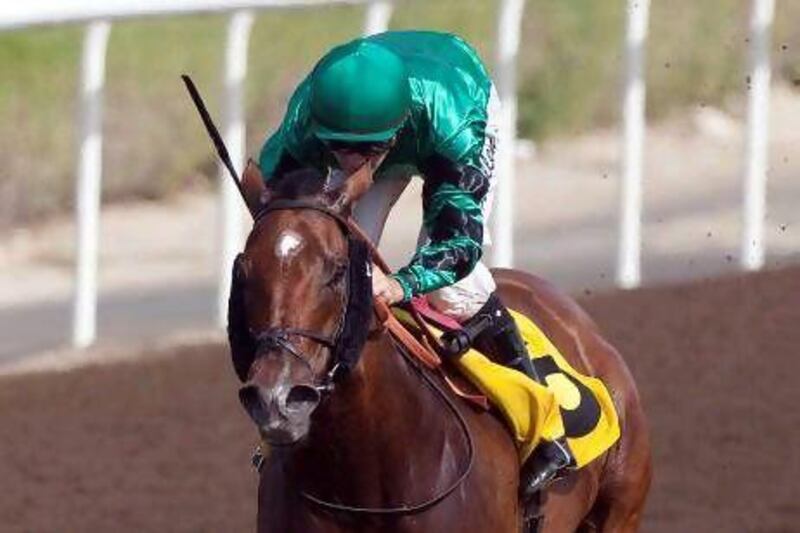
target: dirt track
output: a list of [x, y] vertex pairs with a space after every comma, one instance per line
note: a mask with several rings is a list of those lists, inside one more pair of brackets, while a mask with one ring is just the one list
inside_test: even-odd
[[[247, 464], [255, 435], [235, 400], [236, 383], [223, 347], [186, 348], [145, 361], [92, 367], [65, 373], [0, 378], [0, 531], [249, 531], [254, 523], [256, 477]], [[638, 381], [651, 421], [655, 445], [655, 479], [643, 530], [659, 532], [799, 531], [800, 511], [796, 490], [800, 489], [800, 416], [798, 388], [792, 377], [800, 371], [800, 268], [693, 285], [590, 297], [584, 302], [614, 343], [622, 349]]]

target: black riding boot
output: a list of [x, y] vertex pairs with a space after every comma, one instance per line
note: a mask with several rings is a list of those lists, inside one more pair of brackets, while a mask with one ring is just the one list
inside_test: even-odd
[[[574, 464], [574, 459], [565, 439], [561, 438], [554, 441], [542, 441], [533, 452], [522, 468], [520, 484], [520, 494], [524, 501], [544, 488], [552, 481], [566, 468]], [[547, 386], [536, 371], [525, 344], [513, 318], [504, 306], [497, 299], [498, 305], [494, 313], [498, 317], [494, 337], [494, 341], [498, 349], [498, 353], [509, 358], [504, 360], [505, 365], [522, 372], [541, 385]]]
[[493, 294], [489, 301], [495, 301], [493, 310], [495, 317], [494, 331], [488, 331], [496, 347], [496, 356], [500, 358], [499, 362], [526, 375], [538, 383], [544, 385], [533, 364], [527, 347], [512, 316], [498, 298]]
[[462, 324], [463, 330], [443, 335], [442, 341], [447, 350], [454, 354], [462, 353], [472, 346], [493, 357], [496, 362], [519, 371], [536, 381], [542, 383], [530, 359], [528, 350], [512, 317], [497, 295], [493, 293], [487, 301], [476, 314]]
[[[493, 354], [499, 363], [523, 373], [541, 385], [547, 385], [537, 373], [517, 326], [511, 315], [494, 292], [476, 315], [465, 322], [461, 337], [445, 335], [442, 340], [447, 348], [454, 352], [463, 351], [471, 345], [487, 353]], [[543, 441], [535, 450], [522, 469], [520, 493], [525, 500], [543, 488], [565, 468], [575, 463], [565, 439], [560, 439], [556, 441]]]

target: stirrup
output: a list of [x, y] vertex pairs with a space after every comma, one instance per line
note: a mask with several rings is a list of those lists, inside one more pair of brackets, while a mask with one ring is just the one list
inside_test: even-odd
[[563, 438], [552, 441], [545, 441], [534, 451], [532, 456], [523, 468], [523, 476], [520, 486], [520, 495], [524, 502], [544, 489], [551, 483], [561, 477], [565, 469], [574, 465], [574, 458]]

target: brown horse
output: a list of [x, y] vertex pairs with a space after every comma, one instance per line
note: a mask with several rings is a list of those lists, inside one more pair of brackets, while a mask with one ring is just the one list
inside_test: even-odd
[[[506, 428], [496, 415], [472, 408], [443, 389], [439, 380], [408, 358], [372, 315], [367, 257], [345, 218], [372, 178], [348, 180], [340, 190], [321, 194], [322, 178], [309, 170], [287, 176], [275, 191], [264, 190], [254, 165], [249, 165], [244, 177], [245, 193], [250, 210], [258, 213], [243, 254], [236, 261], [231, 299], [229, 332], [235, 368], [244, 382], [239, 398], [270, 448], [261, 472], [258, 499], [258, 532], [441, 532], [445, 531], [516, 532], [522, 528], [522, 510], [518, 501], [519, 457]], [[651, 468], [648, 430], [634, 382], [619, 353], [603, 339], [594, 323], [574, 302], [540, 279], [511, 269], [495, 271], [503, 302], [535, 319], [576, 369], [601, 378], [612, 392], [621, 419], [622, 437], [603, 457], [551, 485], [544, 498], [542, 531], [598, 530], [605, 532], [637, 531], [649, 484]]]

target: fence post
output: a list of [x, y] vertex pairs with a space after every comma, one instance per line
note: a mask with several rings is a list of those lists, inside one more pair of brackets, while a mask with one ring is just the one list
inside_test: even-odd
[[[243, 169], [246, 149], [246, 126], [244, 108], [245, 97], [243, 87], [247, 71], [248, 44], [254, 16], [251, 10], [241, 10], [233, 13], [228, 21], [226, 43], [223, 100], [223, 135], [235, 168]], [[227, 301], [230, 289], [232, 264], [235, 257], [242, 247], [244, 227], [244, 212], [241, 198], [225, 167], [220, 162], [219, 169], [219, 218], [220, 244], [216, 322], [218, 326], [224, 327], [227, 320]]]
[[388, 30], [390, 21], [393, 11], [393, 2], [390, 0], [377, 0], [369, 3], [367, 7], [364, 24], [363, 32], [364, 36], [372, 35], [384, 32]]
[[514, 254], [513, 233], [515, 174], [515, 157], [517, 110], [517, 75], [516, 70], [525, 0], [502, 0], [497, 24], [496, 59], [496, 86], [502, 105], [500, 121], [500, 136], [497, 157], [497, 184], [495, 205], [493, 208], [492, 265], [498, 267], [509, 267], [513, 265]]
[[752, 0], [750, 26], [750, 70], [748, 78], [748, 102], [746, 144], [746, 157], [743, 187], [743, 225], [741, 241], [741, 265], [744, 270], [758, 270], [763, 266], [765, 257], [764, 236], [764, 227], [766, 212], [766, 188], [768, 165], [769, 96], [771, 75], [769, 50], [771, 28], [774, 16], [774, 0]]
[[644, 79], [645, 50], [649, 12], [649, 0], [628, 0], [625, 48], [625, 84], [622, 110], [623, 118], [623, 148], [620, 191], [620, 213], [619, 232], [620, 236], [616, 277], [617, 285], [622, 288], [633, 288], [639, 286], [641, 279], [641, 247], [642, 191], [645, 126], [645, 109], [646, 87]]
[[98, 276], [99, 224], [102, 172], [102, 116], [105, 61], [110, 25], [108, 21], [93, 21], [86, 26], [83, 42], [79, 99], [79, 135], [76, 192], [77, 237], [76, 256], [76, 271], [73, 306], [72, 346], [79, 348], [89, 346], [96, 339]]

